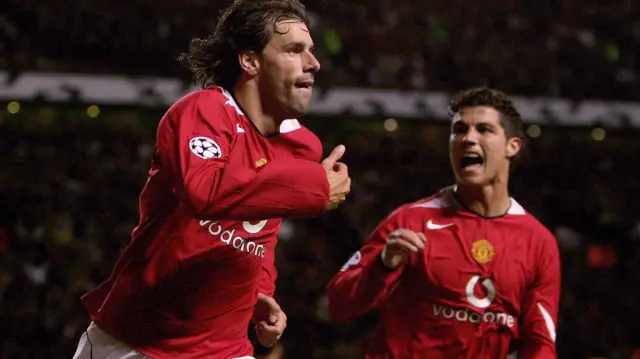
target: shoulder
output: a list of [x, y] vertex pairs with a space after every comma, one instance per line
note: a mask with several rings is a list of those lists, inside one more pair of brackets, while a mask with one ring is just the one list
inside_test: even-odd
[[550, 249], [557, 249], [557, 240], [549, 228], [548, 228], [532, 214], [522, 207], [519, 203], [512, 199], [513, 203], [510, 212], [511, 219], [518, 221], [518, 227], [528, 232], [528, 237], [534, 247]]
[[170, 111], [177, 111], [196, 106], [208, 106], [221, 108], [225, 106], [226, 102], [232, 100], [225, 95], [225, 91], [219, 87], [211, 87], [194, 91], [185, 95], [177, 101], [171, 106]]
[[280, 133], [279, 137], [287, 143], [288, 143], [292, 150], [295, 157], [307, 159], [316, 162], [321, 161], [323, 149], [322, 144], [318, 136], [309, 129], [303, 125], [296, 119], [290, 119], [282, 122], [280, 126]]
[[554, 235], [549, 228], [548, 228], [532, 215], [528, 213], [526, 217], [527, 217], [528, 226], [532, 234], [532, 239], [534, 243], [541, 251], [546, 252], [552, 251], [554, 252], [558, 252], [558, 244], [557, 240]]
[[414, 202], [406, 203], [395, 208], [387, 218], [389, 220], [394, 220], [406, 224], [417, 222], [421, 223], [427, 219], [445, 216], [447, 211], [454, 208], [455, 204], [450, 191], [449, 186], [428, 197], [425, 197]]
[[182, 122], [191, 119], [200, 119], [210, 124], [233, 126], [237, 121], [233, 120], [234, 115], [238, 116], [243, 114], [231, 96], [222, 88], [213, 86], [205, 89], [199, 90], [186, 94], [172, 105], [165, 116], [174, 122]]
[[453, 192], [452, 187], [446, 187], [428, 197], [406, 204], [396, 209], [406, 215], [416, 215], [420, 213], [427, 215], [440, 215], [456, 206], [455, 200], [453, 197]]

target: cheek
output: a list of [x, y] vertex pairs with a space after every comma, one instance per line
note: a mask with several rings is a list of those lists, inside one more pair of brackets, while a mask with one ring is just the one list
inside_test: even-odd
[[494, 159], [501, 159], [507, 157], [507, 151], [506, 144], [502, 143], [503, 144], [495, 143], [489, 143], [485, 148], [485, 150], [488, 156], [492, 157]]
[[285, 72], [290, 78], [294, 79], [296, 78], [303, 73], [303, 69], [301, 57], [299, 56], [293, 58], [289, 58], [287, 62], [283, 64], [283, 68]]
[[288, 76], [288, 66], [287, 62], [285, 58], [281, 58], [276, 61], [269, 63], [267, 67], [265, 68], [266, 72], [266, 76], [269, 77], [270, 81], [277, 84], [283, 82]]

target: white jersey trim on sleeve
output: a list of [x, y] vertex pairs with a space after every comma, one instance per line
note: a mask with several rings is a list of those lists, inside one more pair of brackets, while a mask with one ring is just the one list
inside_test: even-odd
[[548, 311], [544, 308], [540, 302], [538, 302], [537, 305], [544, 319], [544, 321], [550, 336], [554, 343], [556, 340], [556, 330], [554, 322], [551, 316]]
[[513, 198], [511, 198], [511, 205], [508, 211], [508, 214], [513, 215], [525, 215], [526, 213], [525, 209]]
[[281, 133], [286, 133], [294, 131], [301, 128], [301, 126], [298, 120], [296, 119], [283, 120], [280, 126], [279, 131]]
[[413, 208], [419, 207], [424, 208], [444, 208], [448, 207], [445, 202], [443, 198], [438, 197], [432, 199], [425, 202], [420, 203], [410, 206]]

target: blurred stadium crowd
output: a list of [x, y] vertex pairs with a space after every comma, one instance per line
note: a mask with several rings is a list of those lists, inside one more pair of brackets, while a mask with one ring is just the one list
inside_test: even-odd
[[[0, 234], [0, 358], [70, 358], [88, 319], [79, 301], [80, 295], [107, 277], [118, 254], [129, 239], [130, 232], [137, 220], [137, 195], [145, 181], [154, 137], [154, 126], [161, 113], [141, 113], [137, 110], [106, 109], [98, 119], [88, 119], [81, 110], [62, 110], [43, 107], [4, 117], [0, 130], [2, 147], [0, 183], [2, 210]], [[631, 197], [640, 181], [639, 173], [624, 160], [640, 156], [634, 132], [612, 132], [602, 141], [593, 140], [588, 129], [543, 129], [539, 137], [530, 139], [529, 153], [515, 171], [512, 194], [556, 233], [562, 253], [563, 285], [558, 347], [560, 358], [632, 358], [633, 348], [640, 348], [637, 299], [640, 279], [636, 274], [640, 255], [639, 203]], [[452, 182], [447, 157], [448, 126], [442, 123], [397, 120], [395, 131], [387, 132], [381, 123], [368, 120], [315, 119], [307, 122], [325, 141], [325, 149], [344, 142], [348, 148], [346, 159], [353, 176], [354, 192], [339, 211], [320, 218], [283, 223], [277, 256], [279, 275], [277, 297], [289, 317], [289, 327], [281, 344], [286, 358], [359, 358], [360, 340], [367, 338], [375, 323], [375, 314], [354, 324], [328, 324], [323, 303], [323, 289], [330, 278], [357, 248], [376, 223], [399, 204], [426, 196]]]
[[[640, 17], [635, 0], [617, 0], [614, 7], [607, 1], [578, 1], [556, 0], [542, 1], [486, 0], [479, 6], [470, 0], [449, 1], [373, 0], [350, 1], [323, 0], [306, 2], [311, 15], [315, 41], [325, 71], [318, 79], [319, 84], [456, 91], [463, 87], [482, 84], [497, 86], [511, 93], [568, 97], [577, 100], [587, 97], [599, 97], [620, 100], [639, 100], [638, 58], [635, 51], [640, 45]], [[184, 76], [174, 58], [187, 49], [188, 40], [194, 36], [203, 36], [213, 28], [219, 10], [231, 1], [186, 0], [182, 1], [149, 0], [114, 2], [77, 0], [49, 2], [34, 0], [5, 0], [0, 18], [0, 34], [6, 34], [0, 49], [0, 68], [9, 68], [16, 72], [27, 69], [118, 72], [140, 75]]]
[[[153, 110], [105, 108], [97, 119], [88, 119], [83, 109], [24, 104], [19, 114], [0, 113], [0, 359], [70, 358], [88, 321], [78, 297], [107, 277], [138, 218], [137, 197], [146, 177], [155, 127], [162, 113]], [[472, 85], [487, 84], [523, 95], [639, 100], [636, 49], [640, 44], [640, 15], [633, 1], [604, 2], [487, 0], [480, 8], [468, 0], [419, 2], [406, 0], [309, 1], [318, 52], [325, 69], [316, 82], [327, 85], [453, 91]], [[517, 168], [512, 183], [513, 196], [557, 234], [563, 262], [563, 291], [558, 338], [559, 358], [640, 358], [640, 306], [640, 277], [636, 276], [640, 255], [640, 203], [633, 196], [640, 178], [635, 159], [640, 155], [636, 131], [606, 131], [601, 129], [547, 127], [531, 132], [529, 153]], [[397, 128], [376, 119], [310, 118], [306, 122], [325, 142], [325, 149], [344, 142], [353, 182], [353, 193], [338, 211], [316, 219], [283, 223], [277, 257], [279, 275], [277, 298], [289, 316], [289, 327], [277, 352], [288, 358], [360, 358], [360, 340], [367, 338], [375, 323], [375, 314], [353, 324], [328, 324], [323, 301], [324, 286], [378, 222], [396, 206], [428, 195], [452, 182], [447, 155], [448, 126], [441, 121], [396, 121]], [[213, 26], [217, 11], [228, 3], [199, 0], [126, 2], [6, 0], [0, 18], [0, 67], [16, 73], [27, 70], [119, 73], [188, 77], [175, 60], [193, 35], [205, 35]]]

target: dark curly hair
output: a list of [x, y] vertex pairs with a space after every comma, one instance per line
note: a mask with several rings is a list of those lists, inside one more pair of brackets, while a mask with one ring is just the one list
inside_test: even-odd
[[238, 53], [244, 51], [250, 51], [261, 54], [276, 31], [277, 24], [284, 20], [299, 20], [308, 25], [309, 19], [306, 14], [304, 5], [298, 0], [236, 0], [222, 12], [215, 30], [206, 37], [192, 39], [189, 46], [189, 51], [181, 54], [177, 59], [192, 72], [194, 80], [203, 88], [216, 84], [229, 89], [234, 86], [242, 70], [238, 61]]
[[514, 137], [524, 138], [523, 123], [521, 116], [514, 106], [510, 98], [503, 92], [485, 87], [478, 87], [465, 90], [456, 95], [449, 105], [449, 114], [452, 118], [464, 108], [480, 106], [484, 106], [491, 107], [501, 113], [501, 124], [505, 130], [505, 134], [508, 139]]

